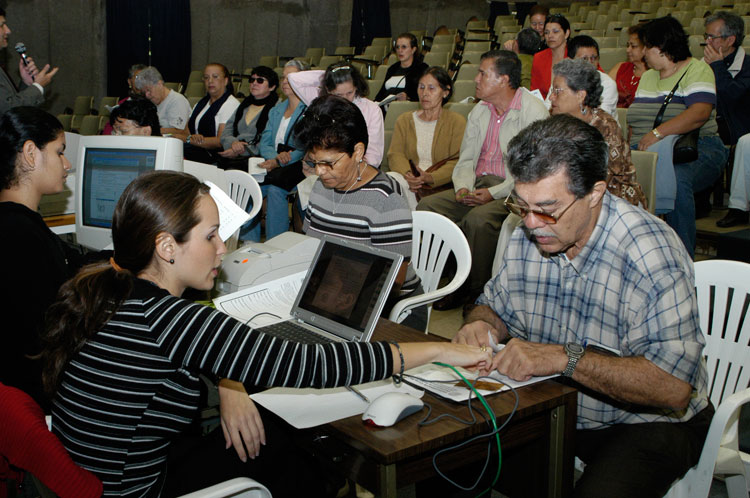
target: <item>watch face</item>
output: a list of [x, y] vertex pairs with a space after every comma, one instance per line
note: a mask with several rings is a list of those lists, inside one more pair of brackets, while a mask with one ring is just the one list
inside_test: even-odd
[[566, 348], [570, 353], [575, 354], [581, 354], [584, 352], [584, 348], [579, 344], [570, 342], [572, 343], [566, 343]]

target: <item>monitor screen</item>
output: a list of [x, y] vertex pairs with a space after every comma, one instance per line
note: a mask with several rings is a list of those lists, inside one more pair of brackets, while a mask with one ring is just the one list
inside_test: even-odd
[[86, 247], [99, 250], [110, 247], [112, 242], [111, 229], [112, 217], [117, 203], [126, 186], [138, 176], [149, 171], [160, 170], [183, 171], [183, 145], [180, 140], [172, 138], [137, 136], [81, 136], [78, 145], [77, 160], [75, 166], [76, 181], [75, 186], [75, 208], [76, 238], [78, 243]]
[[83, 177], [82, 218], [83, 225], [110, 228], [115, 207], [120, 196], [129, 183], [138, 176], [146, 172], [154, 170], [156, 161], [156, 150], [146, 149], [87, 148], [85, 152]]

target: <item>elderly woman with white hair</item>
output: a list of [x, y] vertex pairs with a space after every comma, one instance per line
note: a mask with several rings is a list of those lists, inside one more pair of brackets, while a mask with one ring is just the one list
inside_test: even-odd
[[623, 138], [621, 130], [616, 120], [609, 114], [600, 108], [603, 88], [599, 74], [594, 66], [581, 59], [565, 59], [553, 65], [553, 79], [550, 95], [551, 107], [550, 111], [551, 115], [567, 113], [597, 128], [602, 134], [609, 147], [609, 154], [607, 184], [611, 193], [624, 199], [635, 205], [646, 207], [646, 199], [641, 187], [637, 182], [635, 170], [631, 160], [630, 148]]

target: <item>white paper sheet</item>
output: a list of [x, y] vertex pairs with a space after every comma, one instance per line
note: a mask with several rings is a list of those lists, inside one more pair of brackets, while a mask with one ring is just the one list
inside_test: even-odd
[[[405, 373], [420, 378], [405, 377], [405, 381], [415, 386], [429, 391], [439, 396], [458, 402], [467, 400], [470, 392], [461, 379], [454, 371], [448, 368], [432, 364], [428, 364], [411, 370]], [[535, 377], [527, 381], [515, 381], [495, 371], [488, 375], [491, 379], [483, 379], [489, 382], [495, 381], [503, 385], [500, 389], [496, 391], [477, 389], [483, 396], [487, 396], [509, 390], [511, 385], [515, 389], [551, 378], [558, 375]], [[468, 371], [459, 367], [456, 369], [470, 381], [477, 378], [477, 373]], [[429, 382], [432, 381], [448, 381], [454, 381], [450, 383]], [[461, 385], [457, 385], [460, 381]]]
[[[254, 327], [263, 326], [290, 318], [291, 309], [298, 294], [307, 271], [304, 271], [258, 285], [245, 288], [239, 291], [216, 298], [214, 302], [216, 309], [225, 313], [244, 323], [256, 315], [259, 315], [248, 323]], [[269, 315], [268, 312], [276, 316]]]
[[265, 161], [265, 159], [261, 157], [250, 157], [248, 160], [248, 171], [259, 183], [263, 182], [267, 173], [266, 169], [260, 167], [259, 164]]
[[[296, 428], [301, 429], [313, 427], [363, 413], [369, 405], [355, 394], [343, 387], [328, 389], [313, 389], [275, 388], [259, 393], [251, 395], [252, 399], [277, 415]], [[356, 389], [366, 396], [371, 401], [388, 392], [405, 392], [419, 398], [423, 397], [424, 392], [402, 383], [398, 388], [391, 379], [357, 385]]]
[[220, 220], [219, 233], [220, 238], [225, 241], [246, 222], [250, 219], [249, 213], [239, 207], [224, 191], [211, 181], [204, 181], [210, 188], [210, 194], [217, 206]]

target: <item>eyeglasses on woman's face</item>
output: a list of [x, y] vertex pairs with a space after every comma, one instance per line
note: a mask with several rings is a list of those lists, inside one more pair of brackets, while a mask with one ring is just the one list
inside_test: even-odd
[[266, 78], [259, 76], [251, 76], [249, 79], [250, 83], [255, 83], [262, 84], [266, 82], [267, 80]]
[[305, 157], [303, 161], [308, 167], [314, 169], [318, 166], [328, 169], [333, 169], [336, 164], [347, 154], [344, 153], [333, 161], [317, 161], [309, 159], [309, 157]]

